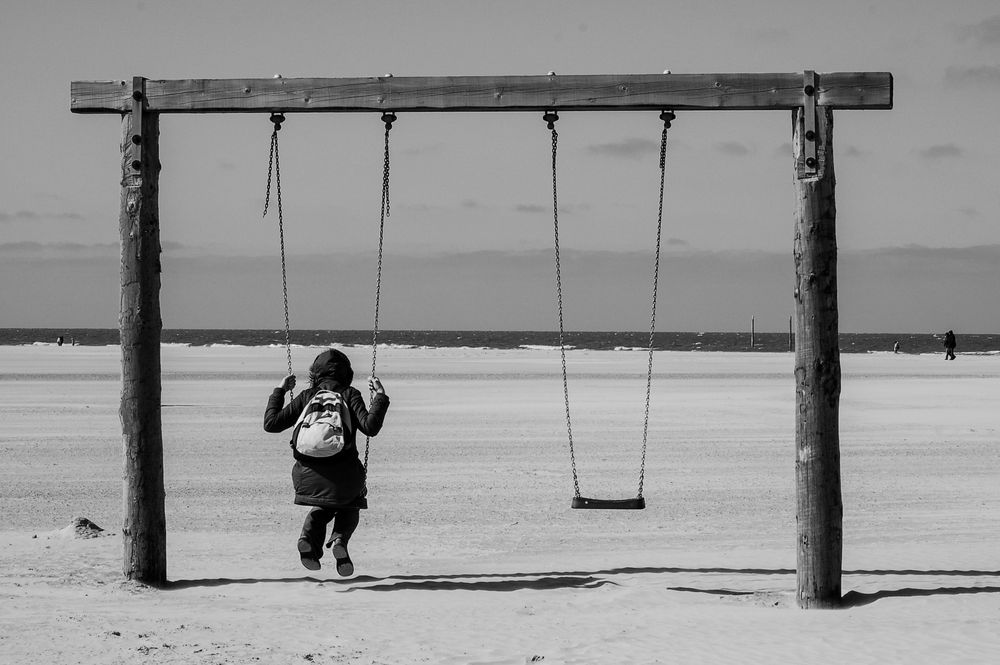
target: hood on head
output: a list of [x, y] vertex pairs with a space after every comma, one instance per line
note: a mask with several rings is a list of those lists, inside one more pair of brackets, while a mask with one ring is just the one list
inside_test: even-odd
[[317, 387], [323, 384], [338, 384], [342, 387], [350, 386], [353, 380], [353, 372], [349, 359], [343, 352], [332, 348], [322, 352], [316, 357], [311, 366], [309, 372], [310, 381], [313, 387]]

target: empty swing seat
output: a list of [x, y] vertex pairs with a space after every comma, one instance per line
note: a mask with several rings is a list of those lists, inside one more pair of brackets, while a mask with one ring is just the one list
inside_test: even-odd
[[643, 496], [625, 499], [598, 499], [575, 496], [572, 501], [571, 507], [575, 509], [607, 509], [630, 510], [640, 510], [645, 508], [645, 502]]

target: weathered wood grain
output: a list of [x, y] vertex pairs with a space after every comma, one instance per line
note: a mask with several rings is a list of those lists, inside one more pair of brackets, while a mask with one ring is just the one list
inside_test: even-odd
[[[833, 154], [833, 112], [828, 109], [819, 109], [816, 115], [816, 169], [807, 168], [803, 154], [796, 154], [795, 165], [796, 216], [794, 241], [796, 338], [795, 356], [796, 406], [796, 464], [797, 602], [801, 608], [835, 608], [841, 604], [843, 521], [839, 437], [839, 409], [841, 386], [839, 343], [835, 185]], [[801, 146], [806, 124], [801, 110], [793, 113], [793, 146]]]
[[[161, 415], [161, 382], [160, 349], [162, 325], [160, 311], [160, 250], [158, 204], [158, 177], [160, 168], [158, 152], [159, 114], [142, 112], [142, 102], [137, 100], [135, 112], [124, 114], [122, 121], [121, 157], [122, 175], [119, 224], [121, 247], [121, 290], [120, 329], [122, 364], [122, 389], [119, 413], [123, 437], [123, 520], [122, 537], [124, 553], [123, 574], [128, 579], [157, 586], [166, 583], [166, 542]], [[141, 147], [133, 141], [140, 136]]]
[[[157, 113], [326, 112], [400, 111], [404, 112], [533, 111], [556, 109], [563, 111], [609, 110], [789, 110], [802, 105], [803, 73], [734, 73], [722, 74], [417, 77], [227, 79], [146, 80], [147, 110]], [[892, 74], [882, 72], [817, 74], [816, 104], [838, 109], [888, 109], [892, 107]], [[71, 84], [71, 111], [78, 113], [122, 113], [131, 110], [130, 85], [125, 81], [76, 81]]]

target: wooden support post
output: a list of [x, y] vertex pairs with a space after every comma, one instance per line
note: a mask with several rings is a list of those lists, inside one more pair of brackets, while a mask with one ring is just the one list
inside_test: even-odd
[[160, 251], [158, 205], [158, 114], [146, 111], [144, 93], [144, 79], [137, 77], [132, 86], [133, 103], [131, 112], [123, 114], [121, 205], [120, 209], [121, 277], [120, 333], [122, 361], [122, 389], [120, 409], [124, 448], [123, 537], [124, 556], [123, 571], [126, 578], [156, 586], [166, 583], [166, 546], [161, 419], [160, 346], [162, 327], [159, 302], [160, 280]]
[[[793, 111], [793, 145], [795, 149], [795, 187], [797, 200], [794, 244], [796, 317], [797, 321], [795, 358], [796, 406], [797, 600], [801, 608], [831, 608], [840, 606], [842, 565], [842, 507], [839, 442], [839, 408], [841, 377], [838, 336], [837, 266], [835, 183], [832, 143], [833, 109], [820, 106], [816, 108], [815, 131], [807, 137], [806, 109]], [[803, 148], [810, 142], [815, 143], [815, 163], [805, 163], [814, 152]]]

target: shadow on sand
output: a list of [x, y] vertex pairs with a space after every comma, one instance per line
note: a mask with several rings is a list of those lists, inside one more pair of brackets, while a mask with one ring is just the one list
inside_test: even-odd
[[[279, 583], [333, 585], [343, 587], [345, 592], [419, 590], [437, 591], [468, 590], [508, 592], [525, 589], [546, 590], [565, 588], [596, 588], [617, 582], [610, 578], [616, 576], [646, 574], [717, 574], [763, 576], [795, 576], [795, 569], [730, 568], [712, 567], [699, 568], [681, 567], [623, 567], [604, 570], [426, 575], [361, 576], [324, 579], [312, 576], [273, 578], [224, 578], [169, 581], [164, 588], [168, 590], [235, 585], [268, 584]], [[999, 586], [967, 586], [930, 589], [909, 588], [884, 590], [868, 593], [851, 591], [843, 596], [843, 608], [858, 607], [870, 604], [882, 598], [972, 594], [1000, 592]], [[1000, 571], [962, 570], [898, 570], [877, 569], [844, 571], [843, 575], [886, 576], [927, 576], [1000, 577]], [[664, 587], [676, 591], [732, 596], [753, 595], [760, 591], [693, 587]]]
[[[557, 575], [542, 575], [529, 579], [525, 576], [493, 575], [484, 576], [480, 575], [425, 577], [412, 576], [402, 577], [387, 577], [357, 576], [346, 579], [320, 579], [315, 577], [251, 578], [236, 579], [230, 578], [169, 581], [163, 589], [175, 590], [199, 587], [283, 583], [331, 584], [345, 587], [343, 591], [395, 591], [413, 589], [438, 591], [443, 590], [514, 591], [523, 589], [544, 590], [567, 588], [595, 588], [616, 582], [591, 576]], [[484, 577], [502, 577], [505, 579], [481, 579]]]
[[842, 596], [842, 607], [849, 608], [864, 606], [884, 598], [899, 597], [921, 597], [943, 595], [959, 595], [989, 593], [1000, 593], [1000, 586], [984, 586], [980, 587], [941, 587], [933, 589], [906, 588], [890, 590], [882, 590], [870, 593], [851, 591]]

